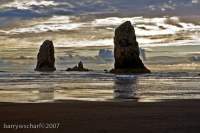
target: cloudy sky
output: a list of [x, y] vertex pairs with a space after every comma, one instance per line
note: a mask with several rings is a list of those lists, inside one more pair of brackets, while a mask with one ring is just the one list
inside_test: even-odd
[[138, 12], [159, 11], [164, 12], [171, 11], [184, 8], [187, 12], [191, 11], [195, 12], [196, 11], [198, 13], [200, 9], [200, 4], [199, 0], [167, 0], [169, 1], [163, 0], [110, 0], [1, 0], [0, 3], [0, 17], [10, 16], [14, 17], [18, 16], [25, 17], [36, 17], [53, 15], [57, 14], [61, 15], [80, 14], [86, 13], [113, 12], [125, 11], [130, 12]]

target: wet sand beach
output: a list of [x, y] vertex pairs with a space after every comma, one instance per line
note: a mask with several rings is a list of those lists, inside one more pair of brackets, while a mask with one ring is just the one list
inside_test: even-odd
[[[35, 104], [21, 103], [0, 103], [0, 124], [1, 125], [0, 132], [5, 133], [17, 132], [24, 133], [33, 133], [37, 132], [50, 133], [60, 132], [71, 133], [197, 133], [200, 129], [200, 110], [199, 106], [200, 102], [199, 100], [176, 100], [172, 101], [169, 101], [153, 103], [139, 103], [135, 101], [129, 102], [101, 102], [67, 101], [59, 101], [52, 103], [39, 103]], [[31, 123], [37, 123], [35, 124], [44, 123], [60, 123], [59, 129], [17, 129], [19, 130], [11, 129], [5, 129], [2, 127], [6, 124], [28, 124]]]

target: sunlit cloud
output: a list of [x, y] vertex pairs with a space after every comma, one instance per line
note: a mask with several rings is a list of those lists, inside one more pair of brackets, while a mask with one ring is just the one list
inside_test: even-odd
[[53, 6], [57, 6], [60, 4], [54, 1], [52, 1], [48, 0], [50, 1], [42, 0], [16, 0], [2, 5], [1, 4], [1, 8], [14, 8], [24, 10], [30, 9], [34, 6], [44, 7]]

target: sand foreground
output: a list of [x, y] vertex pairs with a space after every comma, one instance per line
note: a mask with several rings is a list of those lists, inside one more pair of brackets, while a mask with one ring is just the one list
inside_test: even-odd
[[[0, 133], [10, 133], [14, 132], [27, 133], [33, 133], [37, 132], [48, 133], [61, 133], [59, 132], [68, 133], [196, 133], [200, 132], [200, 100], [179, 100], [177, 101], [171, 101], [156, 103], [148, 103], [126, 102], [93, 102], [71, 101], [65, 101], [53, 103], [37, 103], [33, 104], [27, 103], [0, 103]], [[31, 128], [33, 129], [14, 129], [8, 128], [8, 124], [23, 125], [42, 125], [44, 126], [37, 129]], [[53, 124], [55, 127], [51, 128]], [[7, 129], [5, 128], [7, 125]]]

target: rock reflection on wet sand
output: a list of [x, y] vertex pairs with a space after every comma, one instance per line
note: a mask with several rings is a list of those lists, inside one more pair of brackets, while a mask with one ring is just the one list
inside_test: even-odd
[[136, 93], [137, 81], [137, 76], [125, 76], [121, 75], [123, 76], [116, 76], [116, 80], [113, 82], [115, 83], [114, 88], [114, 98], [117, 99], [133, 99], [137, 97], [135, 97], [136, 95], [135, 91]]
[[155, 73], [144, 75], [116, 75], [93, 72], [87, 73], [74, 73], [62, 72], [62, 74], [58, 72], [58, 73], [34, 73], [25, 74], [21, 73], [17, 74], [8, 74], [1, 77], [0, 88], [0, 102], [53, 102], [59, 100], [73, 100], [96, 101], [113, 101], [136, 100], [140, 102], [154, 102], [171, 99], [200, 99], [200, 78], [194, 73], [161, 73]]

